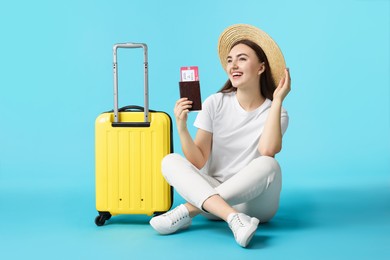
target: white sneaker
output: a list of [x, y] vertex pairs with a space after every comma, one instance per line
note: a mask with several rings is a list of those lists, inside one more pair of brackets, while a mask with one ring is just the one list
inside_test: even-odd
[[189, 227], [192, 222], [192, 218], [190, 218], [188, 209], [182, 204], [170, 211], [159, 216], [153, 217], [150, 221], [150, 225], [159, 233], [163, 235], [171, 234], [181, 229], [185, 229]]
[[256, 218], [252, 218], [242, 213], [231, 213], [228, 217], [228, 223], [230, 228], [233, 232], [236, 241], [240, 246], [245, 247], [247, 246], [254, 235], [260, 221]]

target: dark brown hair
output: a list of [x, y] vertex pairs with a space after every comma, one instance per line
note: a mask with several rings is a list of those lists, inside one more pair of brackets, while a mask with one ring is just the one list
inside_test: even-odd
[[[264, 62], [265, 67], [265, 71], [261, 74], [260, 81], [260, 91], [263, 97], [273, 100], [273, 94], [276, 87], [272, 79], [270, 66], [269, 65], [268, 60], [264, 52], [261, 47], [252, 41], [244, 39], [245, 40], [240, 40], [236, 42], [232, 45], [231, 49], [239, 44], [244, 44], [254, 50], [260, 62]], [[224, 85], [218, 92], [229, 93], [237, 90], [232, 84], [229, 78]]]

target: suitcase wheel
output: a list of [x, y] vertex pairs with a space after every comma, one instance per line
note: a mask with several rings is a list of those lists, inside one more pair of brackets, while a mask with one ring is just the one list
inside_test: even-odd
[[105, 223], [105, 221], [110, 219], [111, 218], [111, 214], [108, 212], [99, 212], [99, 217], [98, 215], [95, 219], [95, 224], [98, 226], [103, 226]]

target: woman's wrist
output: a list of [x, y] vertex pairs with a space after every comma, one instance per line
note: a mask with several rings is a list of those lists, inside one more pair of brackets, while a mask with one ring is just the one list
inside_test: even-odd
[[188, 131], [187, 126], [187, 125], [183, 125], [185, 126], [178, 126], [177, 129], [180, 136], [181, 134], [186, 132]]
[[282, 106], [282, 99], [278, 98], [274, 98], [272, 102], [272, 105], [275, 106]]

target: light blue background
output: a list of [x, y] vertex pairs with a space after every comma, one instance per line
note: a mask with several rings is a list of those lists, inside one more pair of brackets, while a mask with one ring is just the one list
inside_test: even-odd
[[[276, 40], [283, 51], [292, 76], [292, 90], [284, 104], [290, 115], [290, 124], [285, 136], [283, 151], [278, 155], [284, 174], [285, 203], [280, 214], [288, 219], [288, 206], [316, 195], [321, 202], [333, 204], [348, 191], [350, 199], [345, 201], [358, 207], [348, 219], [358, 217], [365, 209], [357, 211], [362, 200], [373, 198], [379, 214], [389, 217], [390, 145], [390, 52], [390, 4], [388, 0], [294, 1], [41, 1], [1, 1], [0, 7], [0, 208], [2, 215], [0, 224], [1, 254], [23, 259], [23, 254], [47, 257], [60, 253], [64, 257], [78, 255], [88, 257], [94, 254], [84, 243], [100, 246], [99, 236], [105, 237], [107, 232], [122, 241], [137, 230], [150, 232], [142, 238], [143, 245], [154, 242], [167, 243], [148, 229], [144, 219], [134, 226], [131, 218], [123, 220], [126, 225], [97, 229], [94, 225], [94, 121], [99, 113], [112, 109], [112, 44], [120, 42], [146, 42], [149, 48], [150, 108], [172, 113], [173, 104], [178, 97], [179, 67], [186, 65], [199, 65], [203, 98], [217, 91], [227, 79], [217, 56], [217, 39], [225, 27], [237, 23], [248, 23], [262, 28]], [[140, 50], [119, 50], [120, 105], [136, 104], [142, 105], [142, 54]], [[281, 250], [288, 248], [299, 257], [309, 256], [302, 251], [294, 251], [296, 244], [291, 239], [282, 240], [284, 244], [277, 253], [266, 247], [254, 254], [283, 257]], [[127, 250], [120, 251], [112, 241], [107, 250], [98, 255], [114, 255], [125, 258]], [[189, 232], [172, 238], [175, 242], [188, 239], [196, 249], [202, 246]], [[382, 231], [387, 233], [376, 245], [379, 253], [388, 253], [380, 243], [390, 242], [388, 227]], [[211, 233], [208, 229], [195, 233], [199, 240]], [[245, 252], [229, 244], [232, 255]], [[176, 151], [181, 152], [176, 131], [174, 137]], [[324, 227], [322, 237], [333, 236]], [[361, 256], [346, 249], [345, 255]], [[189, 119], [190, 125], [196, 116], [194, 112]], [[336, 209], [324, 207], [322, 213]], [[182, 200], [177, 195], [175, 205]], [[69, 244], [69, 249], [57, 243]], [[134, 250], [129, 243], [128, 253]], [[372, 254], [369, 247], [363, 252]], [[231, 237], [227, 235], [224, 239], [230, 242]], [[335, 200], [328, 201], [330, 193]], [[310, 214], [315, 218], [323, 214]], [[48, 250], [43, 254], [42, 245]], [[371, 191], [370, 196], [361, 195]]]

